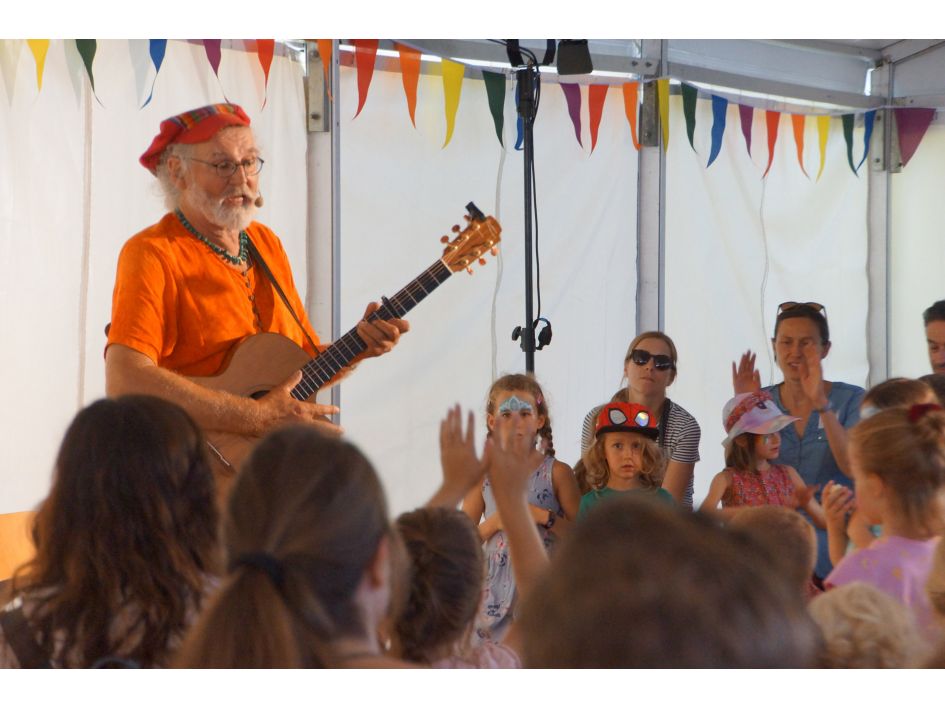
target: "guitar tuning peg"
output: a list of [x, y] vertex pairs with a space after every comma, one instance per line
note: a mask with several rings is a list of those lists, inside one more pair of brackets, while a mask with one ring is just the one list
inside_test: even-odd
[[467, 267], [466, 270], [469, 274], [469, 275], [473, 275], [473, 270], [471, 266], [469, 267]]
[[480, 258], [479, 260], [479, 264], [483, 266], [487, 263], [485, 259], [484, 258]]
[[467, 222], [471, 222], [472, 221], [472, 217], [470, 215], [466, 214], [462, 216]]
[[440, 238], [440, 242], [444, 244], [448, 243], [450, 239], [449, 238], [447, 235], [445, 235]]
[[453, 225], [451, 229], [452, 229], [452, 232], [457, 233], [461, 231], [461, 229], [459, 225]]
[[497, 256], [498, 254], [498, 247], [494, 246], [490, 249], [490, 253], [494, 256]]

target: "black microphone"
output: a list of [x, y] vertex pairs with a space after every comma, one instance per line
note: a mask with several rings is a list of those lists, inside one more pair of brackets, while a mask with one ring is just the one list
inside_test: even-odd
[[255, 200], [254, 201], [254, 205], [258, 208], [262, 207], [264, 203], [264, 200], [261, 194], [258, 194]]

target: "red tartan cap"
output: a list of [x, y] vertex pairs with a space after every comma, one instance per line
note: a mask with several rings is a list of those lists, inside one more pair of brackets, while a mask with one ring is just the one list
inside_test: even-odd
[[139, 162], [153, 174], [155, 174], [159, 158], [166, 148], [173, 143], [194, 144], [208, 141], [221, 129], [230, 126], [249, 126], [251, 122], [249, 117], [239, 105], [227, 103], [220, 103], [197, 108], [166, 119], [160, 123], [160, 131], [144, 154], [139, 158]]

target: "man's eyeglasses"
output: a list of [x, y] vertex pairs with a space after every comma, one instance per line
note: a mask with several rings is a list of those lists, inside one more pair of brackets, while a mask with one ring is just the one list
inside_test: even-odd
[[630, 354], [630, 360], [639, 366], [645, 366], [652, 357], [654, 364], [654, 368], [658, 370], [663, 371], [670, 369], [675, 369], [675, 365], [669, 355], [663, 354], [651, 354], [649, 351], [641, 349], [633, 349]]
[[211, 162], [193, 158], [186, 158], [189, 160], [207, 165], [213, 168], [218, 176], [223, 179], [229, 179], [236, 173], [237, 169], [242, 168], [247, 176], [254, 176], [260, 173], [265, 161], [261, 158], [256, 157], [247, 159], [237, 162], [229, 160], [225, 160], [217, 162]]
[[820, 303], [814, 302], [801, 302], [787, 301], [782, 303], [778, 307], [778, 314], [795, 309], [803, 307], [811, 309], [823, 315], [825, 321], [827, 317], [826, 307]]

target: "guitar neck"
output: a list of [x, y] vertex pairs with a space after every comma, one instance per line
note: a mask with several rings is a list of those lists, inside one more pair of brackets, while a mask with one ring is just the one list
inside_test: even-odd
[[[355, 326], [302, 367], [302, 378], [290, 394], [299, 401], [305, 401], [346, 367], [368, 347], [358, 334]], [[367, 318], [370, 321], [381, 319], [401, 318], [452, 275], [452, 271], [446, 266], [442, 260], [438, 260], [408, 284], [391, 298], [383, 298], [381, 307]]]

